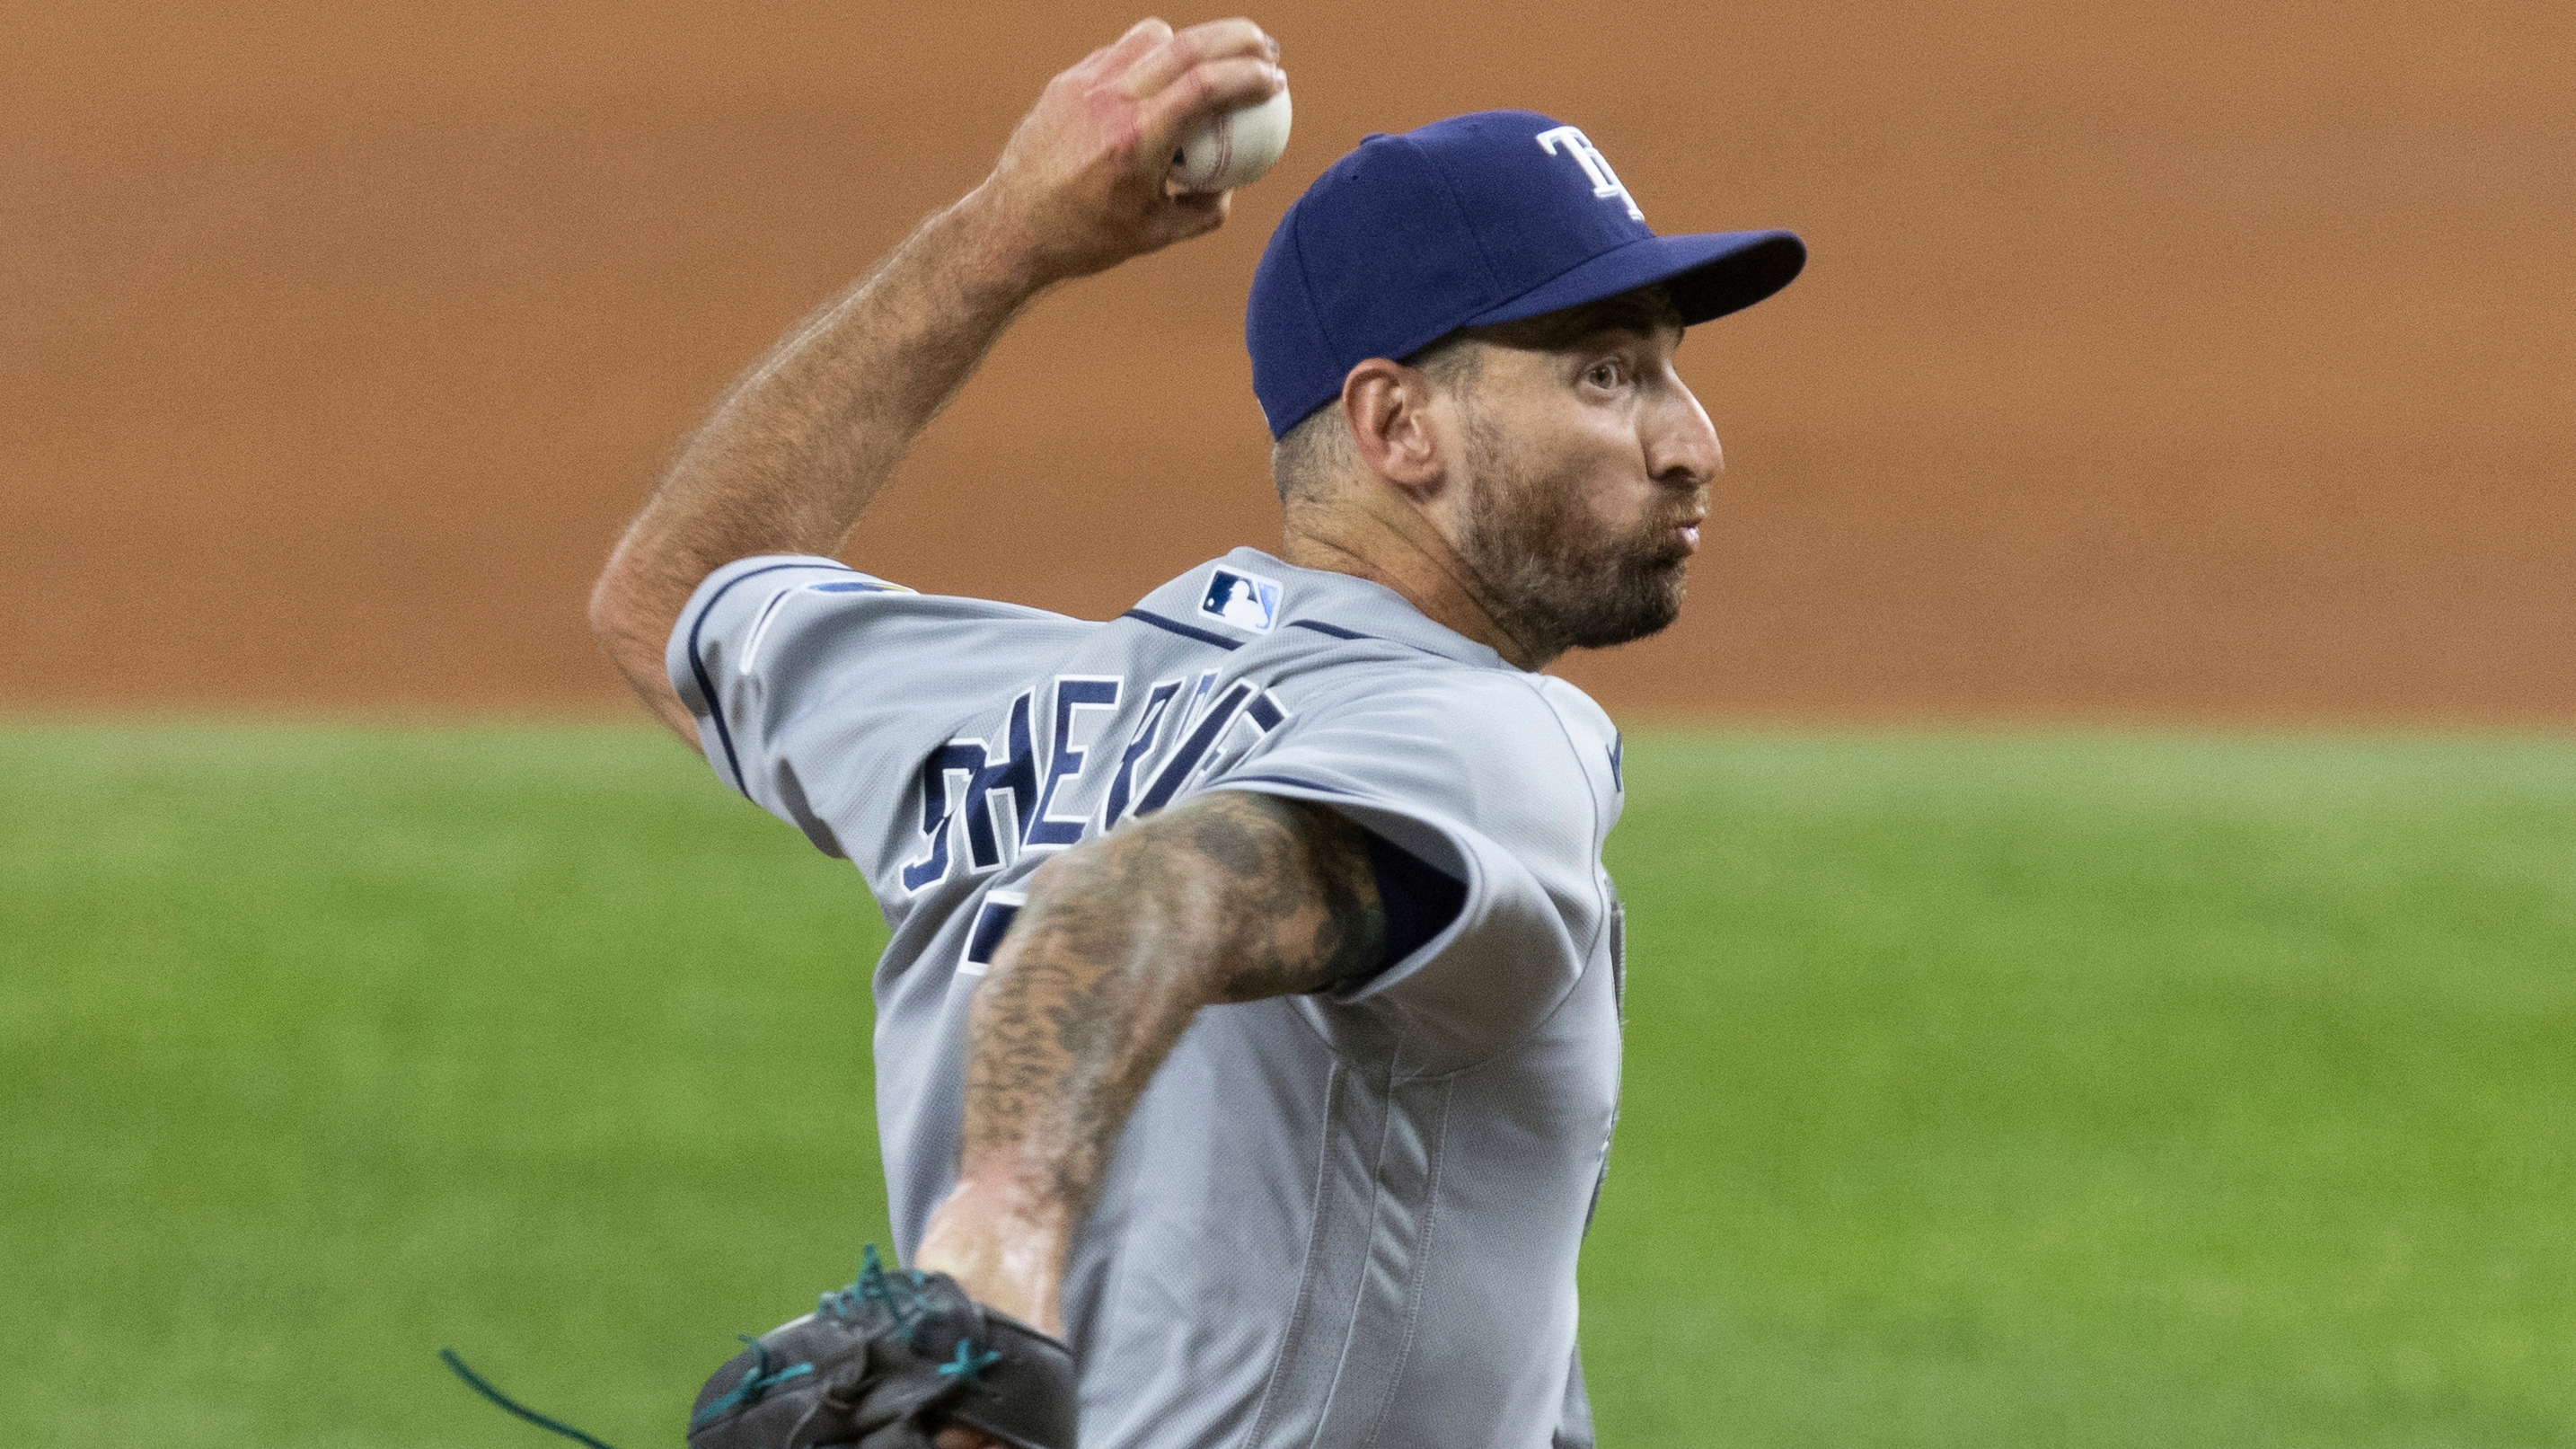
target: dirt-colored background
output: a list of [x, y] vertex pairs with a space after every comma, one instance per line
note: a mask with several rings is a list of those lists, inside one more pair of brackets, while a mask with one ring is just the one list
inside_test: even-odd
[[[1299, 111], [1292, 152], [1219, 236], [1051, 297], [1029, 317], [923, 446], [855, 557], [911, 583], [1100, 614], [1225, 545], [1274, 538], [1262, 432], [1238, 338], [1244, 282], [1278, 212], [1358, 136], [1487, 105], [1532, 106], [1585, 126], [1663, 230], [1789, 225], [1814, 248], [1810, 272], [1777, 301], [1695, 333], [1684, 357], [1732, 459], [1688, 618], [1665, 638], [1569, 666], [1611, 704], [1806, 717], [1934, 714], [2576, 720], [2576, 8], [2561, 0], [2256, 5], [2214, 1], [1429, 5], [1276, 0], [1255, 14], [1283, 38]], [[1135, 18], [1134, 2], [979, 8], [875, 3], [109, 3], [11, 6], [0, 39], [0, 707], [158, 703], [521, 705], [614, 700], [579, 617], [588, 578], [675, 440], [739, 366], [930, 210], [971, 185], [1043, 79]]]

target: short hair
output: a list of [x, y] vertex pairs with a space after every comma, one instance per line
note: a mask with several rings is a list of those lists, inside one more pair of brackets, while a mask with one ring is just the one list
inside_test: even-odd
[[[1683, 326], [1681, 315], [1664, 284], [1657, 283], [1598, 300], [1512, 322], [1456, 329], [1399, 361], [1426, 374], [1438, 389], [1453, 396], [1473, 386], [1482, 370], [1483, 352], [1471, 343], [1538, 351], [1562, 350], [1604, 331], [1650, 332]], [[1275, 442], [1271, 460], [1273, 482], [1283, 504], [1319, 495], [1356, 462], [1356, 451], [1336, 398], [1297, 424]]]

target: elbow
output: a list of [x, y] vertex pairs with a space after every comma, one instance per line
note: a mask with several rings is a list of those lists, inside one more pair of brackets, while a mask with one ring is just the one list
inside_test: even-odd
[[695, 723], [668, 681], [664, 663], [670, 633], [685, 600], [665, 601], [652, 590], [631, 536], [613, 555], [589, 594], [587, 621], [603, 653], [653, 716], [694, 747], [698, 745]]
[[623, 549], [602, 570], [589, 595], [587, 609], [588, 626], [600, 644], [614, 655], [617, 641], [633, 634], [633, 609], [630, 584], [625, 575]]
[[[1006, 939], [1011, 945], [1034, 934], [1038, 928], [1077, 921], [1090, 922], [1114, 920], [1112, 896], [1118, 863], [1107, 858], [1118, 842], [1103, 837], [1048, 856], [1025, 880], [1025, 899]], [[1142, 906], [1141, 902], [1129, 902], [1131, 908]], [[1016, 953], [1002, 952], [1003, 959]]]
[[621, 547], [603, 570], [589, 595], [587, 615], [592, 634], [611, 660], [631, 682], [637, 682], [639, 652], [649, 650], [653, 657], [651, 673], [658, 678], [662, 642], [667, 639], [668, 624], [656, 631], [643, 602], [629, 548]]

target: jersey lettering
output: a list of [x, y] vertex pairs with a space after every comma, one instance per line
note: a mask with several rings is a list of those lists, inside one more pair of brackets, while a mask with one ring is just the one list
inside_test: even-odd
[[1194, 717], [1198, 711], [1208, 700], [1218, 672], [1212, 668], [1202, 672], [1198, 678], [1186, 710], [1187, 714]]
[[1237, 724], [1244, 727], [1220, 736], [1219, 747], [1210, 752], [1197, 772], [1202, 777], [1213, 776], [1235, 762], [1261, 738], [1276, 730], [1287, 719], [1287, 713], [1267, 691], [1256, 691], [1237, 717]]
[[1214, 770], [1227, 753], [1217, 748], [1239, 716], [1260, 735], [1267, 735], [1286, 719], [1285, 711], [1265, 692], [1246, 682], [1238, 682], [1218, 700], [1165, 764], [1135, 808], [1134, 814], [1140, 818], [1162, 808], [1195, 776]]
[[921, 830], [931, 843], [923, 858], [906, 864], [900, 873], [907, 892], [917, 892], [945, 877], [950, 869], [948, 783], [950, 774], [964, 774], [971, 782], [984, 768], [986, 750], [980, 741], [952, 741], [934, 750], [922, 769], [923, 805]]
[[[1208, 699], [1205, 710], [1193, 714], [1182, 701], [1183, 680], [1156, 681], [1144, 693], [1140, 717], [1127, 737], [1097, 816], [1059, 803], [1080, 797], [1091, 754], [1102, 747], [1109, 723], [1085, 745], [1074, 745], [1075, 723], [1085, 710], [1114, 712], [1132, 696], [1123, 679], [1106, 676], [1061, 676], [1053, 682], [1049, 748], [1042, 782], [1032, 734], [1036, 690], [1019, 693], [1010, 706], [999, 752], [981, 738], [954, 738], [931, 752], [920, 769], [922, 854], [900, 868], [905, 891], [915, 894], [946, 878], [962, 859], [970, 875], [1002, 868], [1019, 849], [1060, 849], [1080, 842], [1097, 821], [1102, 830], [1158, 811], [1286, 722], [1288, 712], [1267, 691], [1245, 680], [1215, 692], [1216, 670], [1200, 675], [1193, 699]], [[962, 820], [964, 850], [953, 849], [951, 837]]]
[[1153, 685], [1143, 714], [1122, 756], [1107, 797], [1102, 816], [1104, 830], [1114, 825], [1124, 813], [1129, 802], [1133, 780], [1141, 760], [1151, 754], [1159, 742], [1161, 727], [1172, 703], [1181, 688], [1181, 680], [1166, 680]]
[[958, 974], [962, 976], [986, 975], [1002, 940], [1026, 902], [1025, 891], [994, 890], [985, 898], [970, 929]]
[[1081, 710], [1114, 710], [1120, 699], [1124, 680], [1105, 677], [1069, 676], [1055, 680], [1051, 753], [1046, 781], [1025, 828], [1024, 844], [1035, 847], [1059, 847], [1077, 843], [1084, 834], [1087, 817], [1060, 818], [1051, 811], [1058, 790], [1069, 781], [1079, 780], [1089, 750], [1070, 744], [1074, 717]]
[[1196, 765], [1201, 762], [1253, 689], [1248, 683], [1238, 682], [1211, 706], [1196, 728], [1166, 762], [1133, 811], [1139, 819], [1167, 805]]
[[[1007, 751], [1000, 761], [991, 761], [974, 775], [964, 808], [973, 867], [977, 872], [1002, 865], [1001, 840], [1014, 837], [1020, 820], [1034, 813], [1028, 808], [1036, 802], [1038, 785], [1035, 753], [1031, 738], [1032, 692], [1024, 692], [1012, 702], [1007, 729]], [[1009, 795], [1012, 811], [1010, 827], [997, 830], [992, 809], [995, 795]]]
[[[1029, 722], [1033, 692], [1022, 692], [1010, 707], [1003, 752], [997, 760], [982, 739], [954, 739], [934, 750], [922, 767], [922, 831], [930, 846], [922, 858], [903, 867], [902, 877], [906, 890], [914, 893], [946, 877], [952, 863], [948, 841], [954, 818], [962, 814], [966, 828], [968, 857], [974, 872], [1001, 866], [1003, 838], [1016, 839], [1021, 820], [1034, 816], [1030, 808], [1038, 798], [1038, 778]], [[948, 782], [953, 773], [967, 776], [962, 810], [951, 809]], [[1008, 826], [997, 827], [993, 809], [996, 796], [1008, 796], [1011, 810]]]

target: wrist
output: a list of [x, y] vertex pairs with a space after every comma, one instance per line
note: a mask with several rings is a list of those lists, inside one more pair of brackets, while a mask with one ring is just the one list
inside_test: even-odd
[[1025, 1190], [1006, 1180], [970, 1177], [961, 1181], [932, 1213], [912, 1260], [914, 1268], [951, 1274], [974, 1299], [1057, 1336], [1062, 1334], [1058, 1296], [1069, 1240], [1068, 1221], [1056, 1205], [1032, 1198]]
[[956, 244], [975, 286], [993, 291], [1015, 307], [1064, 278], [1052, 268], [1034, 230], [988, 179], [949, 208], [942, 220], [954, 229]]

